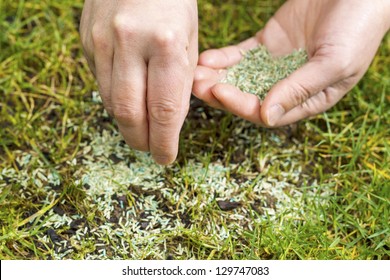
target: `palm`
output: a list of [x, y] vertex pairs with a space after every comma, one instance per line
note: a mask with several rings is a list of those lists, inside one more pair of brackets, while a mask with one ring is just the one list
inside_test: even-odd
[[[206, 102], [211, 106], [227, 110], [247, 120], [264, 125], [277, 126], [288, 124], [309, 116], [325, 111], [339, 101], [357, 82], [361, 78], [368, 67], [380, 43], [382, 36], [381, 32], [372, 32], [373, 27], [378, 26], [377, 15], [372, 8], [372, 4], [363, 3], [351, 11], [349, 1], [310, 1], [292, 0], [286, 2], [264, 28], [253, 37], [235, 46], [230, 46], [215, 50], [208, 50], [201, 54], [195, 76], [193, 91], [195, 95]], [[270, 91], [263, 104], [259, 103], [256, 96], [242, 92], [233, 86], [219, 83], [224, 74], [223, 70], [239, 62], [242, 57], [241, 50], [247, 50], [255, 47], [259, 44], [265, 45], [274, 56], [286, 55], [296, 49], [303, 48], [308, 52], [309, 62], [290, 76], [275, 85]], [[269, 113], [271, 106], [283, 104], [283, 116], [278, 122], [271, 124]], [[371, 34], [370, 43], [367, 47], [361, 44], [361, 37]], [[363, 55], [362, 60], [358, 61], [352, 56]], [[362, 22], [363, 17], [367, 22]]]

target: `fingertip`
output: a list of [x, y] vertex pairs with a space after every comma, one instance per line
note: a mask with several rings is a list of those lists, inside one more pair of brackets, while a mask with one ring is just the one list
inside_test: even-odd
[[229, 111], [238, 116], [252, 122], [261, 124], [263, 123], [260, 116], [261, 106], [258, 97], [252, 94], [246, 93], [243, 92], [234, 86], [229, 84], [218, 84], [212, 88], [212, 93], [217, 100]]
[[[133, 149], [136, 150], [144, 152], [149, 152], [149, 147], [148, 142], [144, 140], [146, 139], [144, 137], [136, 138], [132, 137], [135, 129], [131, 128], [129, 129], [118, 123], [118, 128], [123, 138], [128, 146]], [[147, 133], [145, 130], [146, 136], [147, 138]]]
[[219, 82], [225, 74], [226, 72], [213, 69], [203, 66], [198, 66], [195, 72], [195, 77], [192, 89], [193, 94], [198, 98], [209, 104], [211, 106], [217, 108], [222, 108], [221, 104], [216, 100], [211, 91], [214, 86], [219, 83]]
[[219, 50], [215, 49], [209, 49], [211, 50], [207, 50], [201, 53], [199, 57], [198, 64], [201, 65], [205, 66], [212, 67], [218, 64], [218, 58], [220, 54], [219, 55]]
[[289, 110], [285, 105], [287, 99], [286, 95], [287, 93], [285, 90], [285, 84], [284, 86], [285, 81], [282, 80], [272, 87], [266, 96], [262, 103], [260, 115], [266, 127], [277, 127], [282, 125], [280, 121], [283, 117]]
[[256, 37], [250, 37], [237, 45], [233, 45], [224, 47], [219, 49], [211, 49], [207, 50], [200, 54], [199, 59], [199, 65], [202, 65], [214, 68], [223, 68], [228, 67], [235, 64], [241, 60], [242, 56], [242, 52], [257, 47], [260, 43]]
[[207, 80], [200, 80], [194, 82], [192, 89], [193, 94], [200, 99], [204, 100], [207, 99], [207, 95], [211, 95], [210, 94], [211, 87], [215, 84]]
[[242, 53], [243, 49], [238, 46], [234, 45], [233, 46], [229, 46], [218, 49], [211, 49], [206, 51], [201, 54], [199, 60], [199, 64], [202, 65], [207, 66], [211, 68], [218, 69], [226, 68], [234, 65], [238, 63], [242, 58]]
[[284, 108], [279, 104], [274, 104], [276, 105], [272, 105], [269, 109], [265, 111], [265, 116], [263, 119], [266, 125], [270, 127], [273, 127], [277, 125], [278, 123], [282, 118], [286, 112]]
[[230, 111], [234, 113], [238, 111], [240, 111], [240, 102], [238, 102], [240, 99], [240, 94], [242, 94], [242, 92], [234, 86], [229, 84], [224, 84], [220, 83], [222, 84], [217, 84], [211, 89], [211, 93], [215, 98], [218, 102], [219, 102]]
[[216, 72], [215, 70], [205, 66], [199, 65], [198, 65], [195, 70], [194, 76], [194, 80], [202, 80], [207, 79], [214, 78], [216, 74]]
[[195, 82], [193, 86], [193, 95], [205, 102], [209, 105], [215, 108], [219, 109], [223, 108], [223, 107], [219, 101], [215, 98], [212, 92], [212, 88], [216, 86], [214, 82], [209, 80], [202, 80]]
[[171, 165], [176, 159], [177, 156], [158, 155], [153, 155], [153, 158], [157, 164], [165, 166]]
[[255, 37], [251, 37], [243, 41], [237, 45], [238, 48], [244, 51], [245, 51], [258, 47], [259, 44], [261, 43], [256, 36]]

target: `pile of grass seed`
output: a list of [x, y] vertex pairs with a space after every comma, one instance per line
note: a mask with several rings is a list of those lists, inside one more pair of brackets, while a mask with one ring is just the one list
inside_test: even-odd
[[279, 81], [285, 78], [304, 64], [307, 60], [307, 54], [305, 50], [296, 50], [288, 55], [280, 57], [273, 57], [266, 48], [265, 46], [261, 45], [255, 48], [243, 53], [243, 59], [236, 65], [230, 68], [228, 68], [226, 77], [222, 82], [234, 85], [244, 92], [253, 94], [258, 96], [260, 100], [264, 100], [269, 90]]

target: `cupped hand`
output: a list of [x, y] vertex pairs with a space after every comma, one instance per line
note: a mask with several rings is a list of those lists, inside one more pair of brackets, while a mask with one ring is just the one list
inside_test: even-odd
[[[367, 1], [343, 0], [319, 0], [315, 1], [299, 0], [290, 0], [285, 3], [269, 21], [264, 28], [253, 37], [237, 45], [204, 51], [200, 56], [193, 87], [193, 94], [214, 107], [224, 109], [252, 122], [269, 127], [281, 126], [293, 123], [301, 119], [318, 114], [328, 109], [338, 102], [363, 76], [373, 59], [383, 37], [389, 28], [390, 24], [390, 1], [379, 0]], [[238, 63], [242, 57], [242, 52], [255, 47], [260, 44], [264, 44], [274, 56], [281, 56], [290, 53], [295, 49], [303, 48], [307, 51], [309, 58], [308, 62], [289, 76], [274, 85], [263, 102], [259, 102], [257, 96], [242, 92], [232, 85], [220, 83], [225, 74], [225, 69]]]
[[80, 27], [81, 39], [87, 60], [96, 77], [103, 103], [108, 113], [116, 119], [120, 131], [128, 145], [133, 148], [144, 151], [150, 151], [156, 161], [161, 164], [168, 164], [173, 162], [177, 156], [180, 131], [188, 110], [192, 84], [198, 57], [198, 30], [197, 5], [196, 0], [154, 0], [148, 1], [130, 0], [105, 1], [101, 0], [85, 0]]

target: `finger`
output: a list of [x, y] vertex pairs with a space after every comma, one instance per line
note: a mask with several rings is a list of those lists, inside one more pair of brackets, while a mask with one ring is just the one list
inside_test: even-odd
[[293, 108], [284, 115], [278, 122], [278, 126], [283, 126], [289, 124], [294, 123], [302, 119], [322, 113], [330, 108], [336, 104], [344, 95], [341, 89], [333, 87], [328, 87], [328, 88], [311, 97], [302, 104]]
[[148, 84], [147, 101], [149, 121], [149, 142], [150, 150], [156, 162], [165, 165], [172, 163], [176, 158], [178, 150], [179, 136], [180, 130], [184, 120], [183, 115], [186, 115], [188, 108], [183, 102], [183, 94], [187, 95], [189, 101], [190, 95], [190, 88], [186, 91], [186, 84], [190, 84], [187, 80], [193, 77], [188, 77], [189, 69], [189, 64], [188, 60], [184, 55], [169, 53], [170, 54], [155, 56], [151, 57], [148, 66]]
[[253, 36], [237, 45], [224, 47], [219, 49], [211, 49], [204, 52], [200, 55], [198, 64], [201, 65], [216, 69], [226, 68], [238, 63], [241, 60], [243, 51], [251, 49], [255, 47], [259, 44], [258, 40]]
[[345, 78], [345, 74], [334, 59], [327, 57], [320, 57], [318, 56], [313, 58], [307, 63], [288, 77], [280, 81], [272, 88], [262, 104], [261, 117], [267, 126], [279, 126], [283, 124], [282, 119], [286, 119], [285, 115], [294, 108], [301, 105], [311, 97], [319, 93], [330, 86]]
[[194, 82], [192, 91], [196, 97], [202, 100], [207, 103], [211, 106], [219, 109], [223, 108], [222, 104], [217, 100], [211, 91], [211, 88], [220, 81], [225, 75], [225, 71], [221, 71], [213, 69], [208, 67], [202, 66], [198, 66], [195, 71]]
[[119, 129], [127, 144], [134, 149], [145, 151], [149, 151], [148, 140], [148, 125], [146, 107], [146, 86], [147, 72], [145, 62], [137, 56], [130, 56], [126, 48], [122, 48], [118, 47], [118, 51], [114, 53], [114, 60], [112, 76], [111, 99], [113, 114], [118, 124]]
[[[198, 48], [199, 50], [198, 43], [198, 31], [197, 28], [190, 40], [189, 45], [187, 51], [189, 64], [186, 82], [184, 88], [184, 94], [182, 94], [183, 110], [182, 109], [183, 115], [182, 117], [184, 121], [187, 116], [190, 106], [190, 101], [191, 97], [192, 89], [194, 82], [195, 71], [197, 67], [198, 59], [199, 55]], [[186, 110], [183, 108], [187, 108]]]
[[261, 105], [258, 97], [252, 94], [246, 93], [243, 92], [234, 86], [229, 84], [217, 84], [211, 89], [212, 93], [217, 100], [222, 104], [225, 109], [238, 116], [251, 122], [259, 124], [263, 124], [260, 114]]
[[105, 108], [110, 115], [114, 114], [113, 113], [111, 101], [111, 80], [113, 68], [113, 50], [111, 44], [105, 48], [95, 47], [95, 54], [94, 63], [95, 73], [99, 89], [99, 92], [103, 102]]

